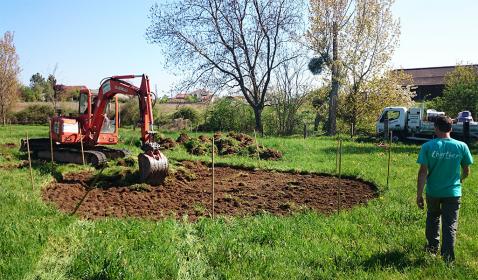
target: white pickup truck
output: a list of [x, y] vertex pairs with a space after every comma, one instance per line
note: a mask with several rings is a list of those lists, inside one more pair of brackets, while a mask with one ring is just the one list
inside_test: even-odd
[[[388, 130], [393, 132], [394, 137], [413, 140], [427, 140], [434, 137], [434, 118], [440, 115], [444, 115], [444, 113], [433, 110], [429, 110], [425, 113], [422, 108], [390, 107], [386, 107], [382, 112], [376, 124], [376, 130], [378, 134], [383, 134], [385, 129], [385, 119], [388, 115]], [[452, 130], [452, 136], [459, 138], [467, 138], [466, 127], [469, 123], [469, 130], [468, 134], [469, 138], [478, 138], [478, 122], [471, 121], [466, 124], [465, 122], [459, 121], [453, 123]]]

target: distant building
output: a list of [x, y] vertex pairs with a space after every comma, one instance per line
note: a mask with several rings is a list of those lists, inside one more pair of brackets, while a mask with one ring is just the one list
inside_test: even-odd
[[214, 100], [214, 96], [211, 92], [204, 89], [198, 89], [200, 90], [196, 90], [189, 93], [179, 93], [174, 96], [174, 97], [170, 98], [169, 102], [174, 103], [186, 103], [191, 102], [192, 97], [193, 98], [198, 101], [195, 102], [202, 103], [213, 102]]
[[[442, 95], [445, 87], [444, 77], [449, 73], [455, 70], [456, 66], [443, 66], [441, 67], [413, 68], [405, 69], [396, 69], [398, 70], [402, 70], [406, 73], [412, 75], [413, 79], [413, 85], [401, 85], [404, 86], [412, 86], [412, 90], [414, 90], [416, 94], [414, 100], [419, 101], [429, 100]], [[472, 66], [478, 69], [478, 65], [463, 65], [466, 66]]]
[[199, 102], [203, 102], [204, 103], [209, 102], [213, 102], [214, 96], [211, 92], [205, 89], [200, 89], [191, 92], [190, 95], [195, 96]]

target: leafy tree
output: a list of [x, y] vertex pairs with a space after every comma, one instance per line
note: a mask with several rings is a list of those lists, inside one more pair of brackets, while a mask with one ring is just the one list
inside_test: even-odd
[[476, 120], [478, 117], [478, 68], [471, 66], [457, 66], [455, 70], [449, 73], [445, 77], [445, 90], [444, 88], [443, 96], [435, 98], [431, 103], [438, 109], [444, 111], [450, 116], [456, 116], [460, 111], [469, 110]]
[[147, 37], [150, 42], [160, 44], [173, 67], [189, 72], [190, 83], [201, 84], [216, 91], [227, 89], [239, 90], [254, 111], [256, 129], [262, 131], [262, 125], [261, 114], [264, 108], [266, 96], [270, 86], [273, 70], [289, 59], [291, 55], [286, 51], [294, 42], [300, 31], [300, 24], [302, 20], [302, 0], [181, 0], [179, 1], [162, 1], [151, 8], [151, 24], [147, 31]]
[[12, 105], [18, 97], [18, 89], [19, 85], [18, 80], [18, 75], [20, 72], [20, 67], [18, 64], [19, 57], [13, 42], [14, 37], [13, 33], [7, 31], [1, 39], [0, 37], [0, 116], [4, 125], [6, 124], [6, 117]]
[[[371, 80], [378, 79], [387, 69], [391, 56], [398, 41], [399, 29], [398, 21], [393, 19], [391, 9], [394, 0], [310, 0], [311, 8], [311, 26], [307, 34], [310, 45], [319, 56], [309, 63], [309, 67], [313, 73], [320, 73], [323, 67], [329, 69], [331, 76], [331, 89], [329, 95], [329, 117], [327, 131], [331, 135], [335, 134], [336, 126], [337, 100], [340, 91], [348, 95], [347, 102], [352, 105], [361, 106], [355, 103], [364, 98], [356, 96], [368, 91], [362, 88]], [[351, 118], [353, 128], [357, 121], [355, 118]]]
[[40, 99], [40, 95], [39, 93], [34, 91], [33, 89], [28, 86], [21, 86], [20, 91], [21, 97], [23, 101], [30, 102], [39, 101]]
[[30, 88], [32, 88], [32, 89], [38, 86], [44, 87], [46, 82], [45, 78], [39, 73], [38, 72], [34, 74], [33, 74], [31, 78], [30, 79]]
[[414, 94], [409, 87], [401, 87], [400, 84], [412, 84], [411, 76], [401, 71], [390, 71], [381, 76], [377, 76], [372, 79], [365, 82], [361, 87], [361, 91], [356, 94], [350, 94], [342, 95], [340, 99], [339, 113], [339, 117], [348, 124], [352, 124], [350, 132], [352, 137], [355, 133], [355, 129], [366, 133], [370, 133], [374, 131], [375, 124], [376, 120], [383, 108], [390, 106], [411, 106], [413, 103], [412, 99]]
[[37, 99], [35, 100], [47, 101], [45, 95], [45, 90], [47, 86], [47, 83], [44, 77], [39, 73], [34, 73], [30, 79], [30, 87], [34, 94], [33, 94]]
[[[372, 111], [360, 111], [364, 107], [362, 103], [364, 99], [368, 99], [368, 93], [369, 89], [366, 88], [370, 81], [376, 79], [380, 80], [389, 79], [395, 80], [396, 77], [389, 75], [383, 75], [384, 71], [388, 68], [394, 50], [397, 45], [400, 27], [397, 20], [394, 20], [391, 11], [391, 6], [394, 0], [368, 0], [366, 1], [357, 1], [355, 14], [351, 25], [347, 26], [349, 29], [346, 44], [346, 53], [344, 56], [344, 73], [346, 78], [344, 92], [349, 114], [350, 131], [352, 136], [354, 135], [354, 130], [363, 115]], [[394, 74], [401, 74], [400, 79], [406, 79], [405, 74], [394, 72]], [[383, 97], [385, 102], [388, 97]]]
[[45, 82], [44, 92], [46, 101], [52, 102], [53, 108], [57, 109], [57, 102], [59, 101], [59, 97], [61, 93], [61, 91], [55, 90], [56, 83], [57, 83], [56, 79], [54, 75], [50, 74]]

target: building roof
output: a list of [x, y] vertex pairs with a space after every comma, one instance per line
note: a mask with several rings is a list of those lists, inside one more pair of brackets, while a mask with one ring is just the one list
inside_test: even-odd
[[[418, 86], [439, 85], [444, 85], [444, 77], [451, 71], [455, 70], [456, 66], [442, 66], [440, 67], [433, 67], [419, 68], [397, 69], [398, 70], [402, 70], [407, 73], [413, 76], [414, 85]], [[462, 65], [465, 66], [472, 66], [478, 69], [478, 65], [477, 64], [473, 65]]]

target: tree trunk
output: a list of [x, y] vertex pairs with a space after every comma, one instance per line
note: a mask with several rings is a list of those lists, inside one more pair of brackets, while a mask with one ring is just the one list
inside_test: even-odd
[[336, 135], [336, 118], [338, 98], [339, 84], [339, 64], [338, 66], [339, 61], [338, 52], [338, 28], [337, 23], [334, 23], [333, 28], [332, 56], [332, 71], [331, 84], [332, 82], [331, 90], [329, 94], [329, 117], [327, 129], [327, 135]]
[[255, 119], [255, 127], [256, 131], [263, 135], [263, 131], [262, 122], [261, 116], [263, 108], [257, 107], [253, 107]]
[[1, 109], [2, 121], [4, 127], [6, 125], [5, 106], [1, 106]]
[[318, 130], [318, 129], [320, 122], [320, 116], [319, 112], [317, 112], [314, 120], [314, 131], [317, 132]]

